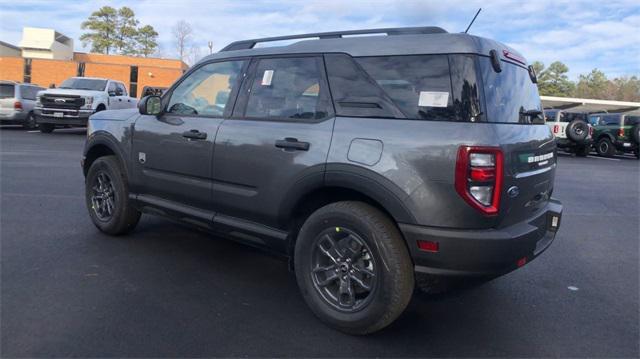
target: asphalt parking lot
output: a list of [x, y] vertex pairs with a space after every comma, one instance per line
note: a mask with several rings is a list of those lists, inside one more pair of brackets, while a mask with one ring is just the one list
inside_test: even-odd
[[639, 357], [639, 212], [640, 162], [630, 157], [612, 159], [560, 157], [554, 195], [565, 204], [563, 223], [555, 242], [546, 253], [522, 269], [475, 289], [438, 297], [416, 294], [406, 312], [386, 330], [367, 337], [350, 337], [323, 326], [306, 307], [285, 261], [233, 242], [218, 239], [159, 218], [144, 216], [136, 230], [126, 237], [111, 238], [100, 233], [89, 220], [84, 203], [83, 177], [79, 165], [84, 138], [84, 131], [64, 130], [48, 135], [7, 127], [0, 129], [0, 241], [1, 261], [0, 324], [2, 357], [195, 357], [207, 356], [330, 357], [452, 357], [551, 357]]

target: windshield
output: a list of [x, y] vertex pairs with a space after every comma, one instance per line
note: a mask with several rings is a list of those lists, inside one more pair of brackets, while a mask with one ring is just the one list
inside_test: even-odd
[[105, 80], [88, 79], [82, 78], [70, 78], [62, 82], [63, 83], [57, 88], [64, 89], [76, 89], [83, 90], [104, 91], [107, 81]]
[[494, 70], [488, 57], [480, 56], [479, 59], [482, 75], [487, 112], [487, 122], [518, 123], [542, 123], [542, 108], [537, 87], [532, 81], [526, 69], [508, 62], [502, 61], [502, 71], [498, 73]]
[[0, 84], [0, 98], [13, 98], [14, 96], [14, 85], [12, 84]]

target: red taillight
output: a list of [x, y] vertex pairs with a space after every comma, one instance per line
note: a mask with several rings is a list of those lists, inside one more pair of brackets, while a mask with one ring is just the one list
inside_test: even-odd
[[618, 137], [623, 137], [625, 136], [624, 129], [622, 128], [620, 128], [618, 132]]
[[592, 126], [589, 126], [589, 135], [592, 136], [593, 136], [594, 130]]
[[559, 133], [560, 129], [560, 126], [558, 125], [554, 125], [553, 128], [553, 133], [555, 134]]
[[22, 103], [20, 101], [16, 101], [15, 103], [14, 101], [14, 109], [17, 110], [22, 110], [23, 108]]
[[455, 175], [455, 187], [458, 194], [470, 205], [484, 214], [490, 216], [497, 215], [499, 209], [503, 172], [503, 154], [500, 148], [471, 146], [461, 146], [458, 151]]
[[422, 240], [418, 240], [417, 243], [419, 249], [423, 251], [430, 252], [434, 252], [434, 253], [439, 251], [439, 244], [438, 242]]
[[517, 262], [516, 261], [517, 267], [521, 267], [525, 265], [527, 263], [527, 259], [526, 257], [522, 257], [524, 258], [520, 258]]

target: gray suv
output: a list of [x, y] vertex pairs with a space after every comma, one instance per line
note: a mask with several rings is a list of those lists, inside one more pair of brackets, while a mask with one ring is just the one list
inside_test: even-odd
[[19, 124], [28, 129], [34, 129], [37, 125], [33, 111], [35, 106], [38, 92], [45, 89], [35, 85], [24, 83], [19, 83], [11, 81], [0, 81], [0, 124]]
[[[289, 258], [302, 294], [312, 311], [324, 322], [346, 333], [367, 334], [393, 323], [409, 303], [415, 284], [430, 292], [440, 292], [459, 279], [488, 280], [517, 269], [540, 255], [552, 243], [561, 221], [562, 205], [552, 197], [556, 163], [556, 143], [549, 127], [544, 124], [535, 73], [515, 50], [494, 41], [465, 34], [451, 34], [435, 26], [310, 34], [235, 42], [198, 62], [161, 96], [147, 96], [140, 101], [138, 110], [101, 111], [90, 118], [83, 163], [86, 180], [86, 202], [92, 222], [103, 232], [118, 236], [134, 229], [142, 213], [165, 216], [252, 245], [280, 253]], [[254, 47], [260, 42], [305, 39], [286, 46]]]

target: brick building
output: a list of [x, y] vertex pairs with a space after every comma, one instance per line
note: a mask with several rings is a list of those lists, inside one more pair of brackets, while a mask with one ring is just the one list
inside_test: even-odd
[[[181, 60], [86, 53], [72, 52], [73, 42], [65, 36], [52, 30], [44, 29], [24, 28], [23, 37], [19, 47], [22, 51], [21, 55], [11, 54], [0, 56], [0, 80], [9, 80], [37, 84], [43, 87], [48, 87], [52, 84], [58, 85], [67, 78], [76, 76], [97, 77], [108, 78], [124, 82], [128, 88], [131, 96], [140, 97], [142, 90], [145, 86], [159, 87], [169, 87], [189, 67]], [[71, 51], [65, 51], [64, 46], [71, 47]]]

